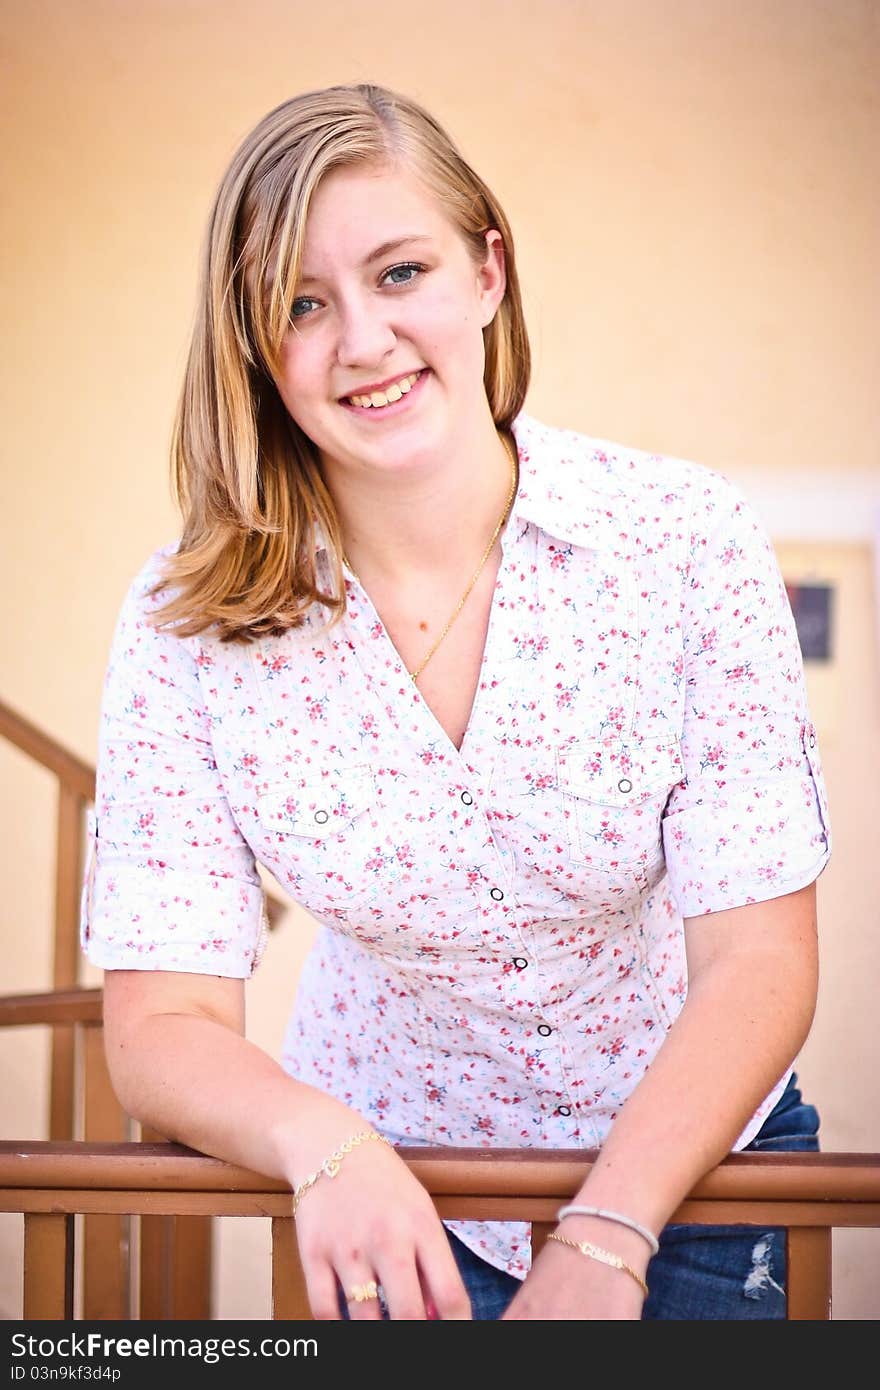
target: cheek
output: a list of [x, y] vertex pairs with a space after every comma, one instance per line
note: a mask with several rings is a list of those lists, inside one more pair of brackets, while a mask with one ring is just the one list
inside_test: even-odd
[[461, 293], [436, 293], [420, 306], [418, 331], [423, 343], [437, 353], [447, 355], [447, 370], [481, 355], [483, 349], [481, 324], [477, 304], [462, 299]]
[[313, 400], [319, 388], [320, 371], [315, 351], [308, 345], [302, 342], [285, 344], [282, 354], [280, 375], [276, 381], [276, 386], [283, 402], [291, 415], [297, 420]]

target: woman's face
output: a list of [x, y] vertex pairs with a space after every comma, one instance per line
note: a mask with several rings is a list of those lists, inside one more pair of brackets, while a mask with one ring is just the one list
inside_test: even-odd
[[472, 425], [485, 425], [488, 408], [483, 381], [483, 328], [491, 322], [505, 289], [503, 251], [499, 232], [488, 232], [485, 263], [476, 264], [458, 229], [447, 217], [439, 201], [411, 174], [371, 166], [336, 170], [324, 178], [313, 197], [305, 233], [301, 277], [296, 290], [276, 384], [289, 414], [319, 448], [326, 469], [366, 466], [396, 473], [467, 442]]

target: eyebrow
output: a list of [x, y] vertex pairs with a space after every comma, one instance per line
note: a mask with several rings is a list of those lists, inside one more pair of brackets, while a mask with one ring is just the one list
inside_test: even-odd
[[[383, 242], [366, 256], [361, 262], [361, 266], [365, 267], [380, 259], [399, 250], [403, 247], [411, 244], [431, 240], [427, 234], [419, 233], [411, 233]], [[316, 282], [320, 277], [312, 274], [303, 269], [300, 278], [302, 283]]]

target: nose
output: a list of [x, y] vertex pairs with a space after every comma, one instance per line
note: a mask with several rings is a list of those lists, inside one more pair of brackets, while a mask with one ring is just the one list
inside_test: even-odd
[[386, 307], [367, 296], [358, 296], [348, 300], [339, 308], [338, 325], [337, 358], [340, 365], [347, 368], [361, 368], [379, 364], [396, 346], [396, 335], [389, 320]]

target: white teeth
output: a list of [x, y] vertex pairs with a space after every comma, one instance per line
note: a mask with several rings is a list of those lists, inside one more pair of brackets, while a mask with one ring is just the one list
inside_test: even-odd
[[364, 409], [373, 408], [379, 408], [395, 402], [410, 391], [418, 379], [419, 373], [417, 372], [406, 377], [391, 385], [385, 392], [376, 391], [368, 395], [352, 395], [347, 399], [354, 405]]

